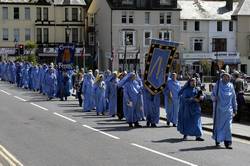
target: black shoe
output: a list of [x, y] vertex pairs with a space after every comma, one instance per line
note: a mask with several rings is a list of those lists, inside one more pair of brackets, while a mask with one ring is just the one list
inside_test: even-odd
[[102, 111], [102, 115], [105, 115], [104, 111], [103, 113]]
[[167, 122], [167, 126], [170, 126], [170, 122], [168, 120]]
[[177, 127], [176, 124], [173, 124], [173, 127]]
[[204, 141], [204, 139], [200, 137], [198, 137], [197, 136], [196, 141]]
[[115, 115], [110, 116], [113, 117], [115, 117]]
[[226, 149], [233, 149], [231, 145], [226, 145]]
[[96, 113], [97, 116], [99, 116], [99, 113]]
[[149, 127], [150, 127], [150, 123], [151, 122], [147, 121], [146, 126]]
[[158, 126], [156, 124], [152, 123], [151, 126], [152, 128], [156, 128]]
[[216, 144], [216, 147], [220, 147], [220, 143], [218, 142], [214, 143]]
[[137, 122], [135, 122], [134, 125], [134, 127], [139, 128], [143, 127]]
[[133, 124], [131, 123], [129, 123], [129, 127], [133, 128]]
[[187, 135], [184, 135], [183, 138], [184, 141], [188, 140], [187, 139]]

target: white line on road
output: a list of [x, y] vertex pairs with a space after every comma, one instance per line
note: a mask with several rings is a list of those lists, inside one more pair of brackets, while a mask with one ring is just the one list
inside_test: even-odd
[[24, 99], [17, 96], [13, 96], [16, 98], [22, 101], [26, 102], [27, 100]]
[[120, 138], [107, 133], [99, 130], [91, 127], [87, 125], [84, 125], [82, 126], [92, 130], [100, 133], [110, 137], [114, 139], [120, 139]]
[[151, 149], [134, 143], [131, 143], [131, 145], [135, 146], [142, 149], [149, 151], [154, 153], [165, 157], [179, 162], [183, 163], [187, 165], [194, 166], [198, 166], [198, 165], [185, 161], [171, 156], [157, 151]]
[[76, 123], [77, 121], [62, 115], [58, 113], [54, 112], [53, 114], [63, 118], [72, 122]]
[[2, 92], [8, 95], [12, 95], [11, 94], [3, 90], [1, 90]]
[[46, 111], [48, 111], [48, 109], [38, 105], [34, 103], [29, 103], [32, 105], [37, 107]]

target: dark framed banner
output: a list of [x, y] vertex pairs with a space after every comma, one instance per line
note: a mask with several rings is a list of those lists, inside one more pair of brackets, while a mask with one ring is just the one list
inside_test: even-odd
[[73, 45], [60, 45], [58, 49], [57, 63], [59, 67], [61, 67], [67, 69], [72, 69], [74, 62], [75, 50], [75, 46]]
[[151, 94], [155, 95], [162, 92], [165, 88], [168, 78], [168, 74], [172, 65], [177, 48], [179, 44], [175, 42], [163, 40], [152, 39], [148, 54], [147, 54], [145, 67], [144, 76], [144, 84]]

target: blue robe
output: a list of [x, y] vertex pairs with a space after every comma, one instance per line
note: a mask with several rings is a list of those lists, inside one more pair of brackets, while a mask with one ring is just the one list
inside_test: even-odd
[[45, 74], [45, 79], [44, 77], [45, 83], [45, 87], [46, 93], [48, 97], [48, 98], [52, 98], [55, 97], [56, 93], [57, 85], [57, 78], [55, 72], [55, 70], [53, 69], [48, 69], [46, 73]]
[[[173, 81], [175, 80], [170, 79], [167, 84], [168, 93], [164, 93], [166, 102], [167, 102], [166, 106], [167, 120], [172, 123], [175, 124], [177, 124], [179, 108], [179, 98], [178, 94], [181, 88], [181, 87], [178, 81]], [[170, 93], [172, 94], [172, 98], [170, 97]]]
[[23, 87], [27, 89], [29, 86], [29, 65], [26, 63], [24, 66], [24, 68], [22, 72], [22, 77], [23, 75], [22, 80]]
[[160, 112], [160, 96], [159, 94], [155, 95], [153, 95], [145, 88], [144, 87], [143, 94], [143, 98], [144, 114], [145, 112], [147, 122], [151, 123], [152, 124], [157, 124], [159, 122]]
[[46, 94], [47, 89], [46, 91], [45, 80], [45, 75], [48, 69], [49, 68], [45, 65], [42, 66], [44, 67], [42, 67], [39, 75], [41, 76], [39, 77], [40, 83], [40, 89], [41, 87], [40, 92], [42, 92], [44, 94]]
[[194, 88], [188, 85], [182, 90], [182, 94], [180, 100], [180, 107], [178, 117], [178, 122], [177, 129], [180, 133], [184, 135], [191, 136], [201, 137], [202, 135], [201, 113], [201, 108], [199, 104], [193, 99], [198, 93], [198, 92], [197, 88]]
[[92, 78], [90, 74], [86, 74], [85, 73], [84, 78], [82, 89], [82, 93], [84, 97], [83, 106], [83, 111], [85, 112], [89, 112], [94, 108], [93, 99], [94, 99], [93, 96], [93, 82]]
[[17, 63], [16, 68], [16, 77], [17, 87], [22, 87], [22, 64], [21, 63]]
[[[124, 100], [126, 101], [123, 103], [127, 105], [125, 111], [127, 112], [125, 113], [126, 121], [129, 123], [133, 123], [138, 122], [141, 118], [142, 104], [142, 100], [141, 87], [138, 82], [137, 80], [132, 80], [130, 77], [129, 79], [124, 86]], [[132, 106], [130, 106], [129, 107], [128, 102], [132, 102]]]
[[111, 116], [116, 115], [117, 111], [117, 86], [118, 80], [113, 76], [111, 77], [110, 75], [111, 78], [106, 81], [106, 90], [105, 94], [107, 99], [108, 99], [109, 105], [108, 103], [109, 109], [109, 115]]
[[39, 70], [37, 66], [35, 67], [33, 67], [31, 73], [32, 84], [32, 88], [35, 90], [39, 90], [40, 85], [39, 78]]
[[[217, 101], [217, 107], [216, 111], [214, 106], [213, 114], [214, 116], [216, 112], [216, 120], [214, 117], [214, 127], [215, 125], [214, 132], [212, 138], [217, 142], [228, 141], [232, 141], [231, 127], [232, 125], [233, 113], [235, 113], [237, 109], [237, 105], [235, 92], [233, 84], [229, 82], [230, 83], [224, 84], [221, 80], [219, 84], [218, 97], [217, 94], [217, 89], [218, 85], [217, 83], [213, 90], [211, 96], [214, 102], [215, 100], [215, 96], [218, 100]], [[215, 101], [214, 104], [215, 106]]]
[[102, 82], [96, 82], [93, 87], [93, 90], [95, 95], [96, 111], [98, 113], [104, 113], [106, 110], [105, 92], [105, 84], [102, 80]]

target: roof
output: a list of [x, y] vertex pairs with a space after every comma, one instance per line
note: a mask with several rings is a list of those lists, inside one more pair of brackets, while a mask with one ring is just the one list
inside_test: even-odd
[[238, 4], [238, 2], [234, 2], [233, 5], [233, 9], [232, 11], [228, 11], [225, 6], [226, 6], [226, 1], [182, 1], [178, 1], [178, 3], [181, 7], [181, 9], [182, 9], [180, 18], [182, 19], [186, 19], [205, 20], [231, 20], [231, 16], [236, 8]]
[[248, 0], [241, 0], [238, 5], [234, 13], [232, 14], [235, 15], [250, 15], [250, 1]]
[[55, 5], [81, 5], [85, 6], [86, 4], [85, 0], [0, 0], [0, 3], [29, 3], [34, 4], [38, 2], [38, 1], [42, 1], [48, 3], [52, 3], [53, 5], [53, 1]]

